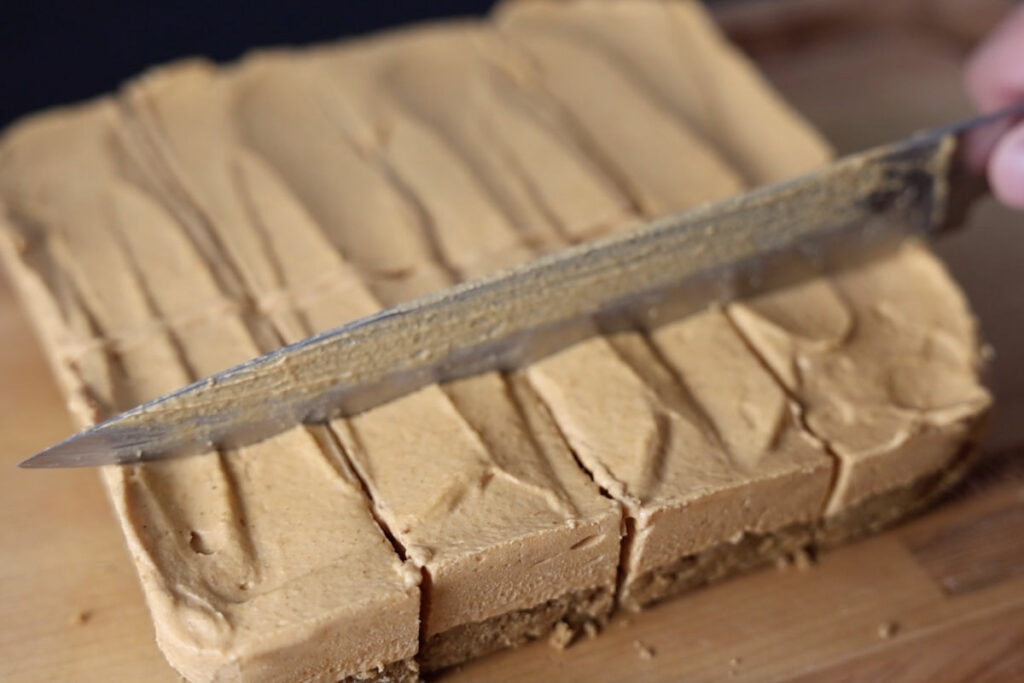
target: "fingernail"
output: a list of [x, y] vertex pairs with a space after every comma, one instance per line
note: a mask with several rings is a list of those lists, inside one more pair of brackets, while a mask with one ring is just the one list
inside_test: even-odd
[[992, 155], [989, 165], [989, 177], [993, 192], [1000, 201], [1015, 209], [1024, 210], [1024, 122], [1003, 136]]

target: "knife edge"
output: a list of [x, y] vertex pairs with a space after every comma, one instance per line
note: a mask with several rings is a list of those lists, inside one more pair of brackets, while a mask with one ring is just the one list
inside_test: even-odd
[[651, 222], [644, 226], [546, 256], [519, 267], [403, 304], [269, 353], [118, 415], [39, 453], [20, 465], [24, 467], [86, 466], [138, 462], [253, 443], [295, 425], [353, 415], [431, 384], [489, 371], [514, 369], [599, 333], [651, 327], [769, 288], [786, 284], [809, 262], [816, 273], [874, 256], [912, 233], [934, 234], [953, 227], [947, 209], [958, 137], [969, 129], [1007, 115], [1003, 112], [844, 158], [812, 174]]

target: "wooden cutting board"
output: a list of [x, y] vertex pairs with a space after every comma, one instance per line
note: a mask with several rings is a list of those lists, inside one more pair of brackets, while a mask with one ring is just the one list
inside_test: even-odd
[[[998, 401], [984, 466], [941, 508], [883, 535], [824, 555], [810, 569], [770, 569], [677, 599], [642, 614], [617, 617], [603, 635], [560, 652], [543, 642], [479, 661], [440, 677], [453, 683], [490, 680], [670, 681], [685, 680], [1024, 680], [1024, 353], [1024, 280], [1024, 219], [988, 203], [977, 210], [973, 228], [945, 242], [940, 249], [969, 295], [996, 353], [990, 379]], [[17, 460], [71, 433], [71, 425], [27, 321], [3, 281], [0, 290], [0, 681], [177, 681], [159, 653], [133, 568], [94, 471], [16, 471]], [[959, 69], [966, 44], [990, 22], [998, 2], [984, 2], [968, 24], [929, 10], [927, 23], [908, 20], [918, 15], [890, 7], [961, 6], [939, 0], [875, 3], [891, 9], [873, 14], [846, 0], [786, 0], [725, 9], [721, 18], [736, 39], [749, 48], [779, 89], [844, 153], [969, 114], [961, 91]]]

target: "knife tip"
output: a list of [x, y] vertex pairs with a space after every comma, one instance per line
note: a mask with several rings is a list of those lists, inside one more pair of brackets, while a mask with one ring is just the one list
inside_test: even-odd
[[34, 455], [19, 463], [18, 467], [24, 469], [49, 469], [97, 466], [111, 464], [119, 461], [108, 439], [106, 439], [94, 429], [77, 434]]
[[24, 469], [36, 469], [51, 468], [55, 466], [51, 463], [48, 463], [48, 459], [44, 457], [44, 453], [38, 453], [18, 463], [17, 467]]
[[54, 447], [40, 452], [18, 463], [18, 467], [24, 469], [55, 469], [76, 466], [78, 458], [70, 457], [65, 449], [58, 450]]
[[64, 449], [59, 450], [48, 449], [34, 455], [19, 463], [18, 467], [22, 469], [57, 469], [90, 465], [90, 459], [81, 457], [79, 453], [70, 452]]

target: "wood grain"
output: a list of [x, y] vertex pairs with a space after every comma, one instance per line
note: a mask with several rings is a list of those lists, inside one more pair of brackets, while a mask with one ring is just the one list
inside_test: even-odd
[[[1024, 679], [1024, 575], [1020, 574], [1024, 478], [1019, 477], [1024, 428], [1024, 306], [1024, 289], [1015, 285], [1024, 244], [1024, 220], [989, 204], [977, 211], [974, 228], [943, 244], [942, 250], [970, 296], [997, 355], [991, 372], [998, 406], [989, 449], [1002, 455], [988, 464], [948, 504], [890, 533], [825, 554], [809, 572], [768, 570], [672, 601], [643, 614], [618, 617], [601, 636], [559, 652], [542, 641], [519, 651], [499, 654], [439, 677], [452, 683], [491, 680], [642, 681], [792, 680], [811, 681], [1007, 681]], [[132, 566], [94, 471], [37, 472], [14, 469], [17, 460], [69, 434], [71, 427], [36, 342], [4, 282], [0, 296], [0, 500], [0, 681], [178, 681], [159, 653]], [[844, 151], [892, 139], [912, 129], [952, 120], [969, 111], [958, 84], [962, 46], [941, 36], [888, 24], [886, 30], [806, 40], [795, 50], [779, 44], [758, 56], [777, 86]], [[956, 591], [943, 584], [946, 576], [958, 577]], [[974, 567], [971, 557], [987, 560]]]
[[1024, 537], [1020, 532], [1024, 527], [1024, 502], [1017, 500], [1001, 508], [982, 515], [966, 515], [926, 534], [908, 538], [908, 547], [917, 560], [948, 595], [955, 595], [968, 592], [1024, 574]]

